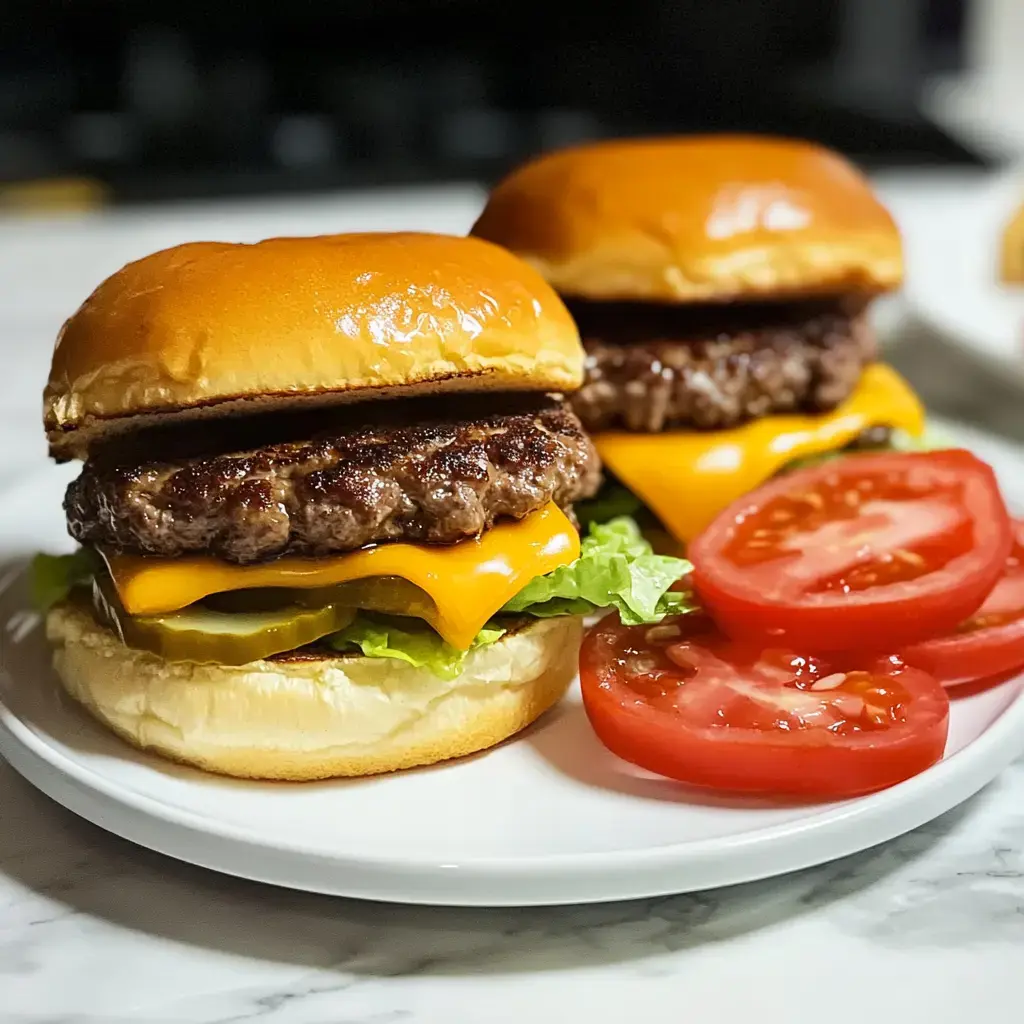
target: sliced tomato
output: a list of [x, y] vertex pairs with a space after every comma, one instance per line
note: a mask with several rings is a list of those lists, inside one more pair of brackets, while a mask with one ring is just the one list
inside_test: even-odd
[[1024, 666], [1024, 519], [1013, 523], [1013, 545], [1002, 576], [978, 611], [950, 633], [903, 649], [901, 655], [905, 662], [930, 673], [946, 685], [955, 685], [1005, 674]]
[[736, 637], [776, 637], [815, 650], [860, 649], [889, 650], [952, 630], [976, 612], [999, 578], [1011, 546], [1011, 524], [991, 468], [968, 452], [955, 450], [925, 453], [885, 453], [852, 456], [782, 476], [757, 489], [722, 512], [692, 544], [688, 553], [694, 567], [693, 583], [702, 602], [725, 632]]
[[623, 626], [614, 613], [589, 630], [581, 651], [581, 688], [587, 715], [600, 740], [616, 755], [646, 770], [693, 785], [739, 793], [824, 798], [849, 797], [885, 788], [916, 774], [942, 758], [948, 730], [949, 697], [941, 685], [929, 675], [891, 660], [816, 657], [784, 647], [764, 648], [727, 639], [704, 615], [681, 616], [656, 626]]

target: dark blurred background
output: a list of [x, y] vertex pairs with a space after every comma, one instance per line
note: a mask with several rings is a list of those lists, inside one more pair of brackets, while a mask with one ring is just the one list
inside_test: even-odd
[[115, 201], [128, 202], [468, 179], [488, 181], [532, 152], [588, 138], [649, 132], [745, 129], [800, 135], [832, 144], [870, 167], [972, 162], [974, 158], [919, 114], [918, 97], [925, 76], [958, 68], [962, 59], [965, 0], [565, 0], [320, 0], [210, 4], [196, 0], [95, 2], [6, 1], [0, 7], [0, 183], [81, 180], [99, 183]]

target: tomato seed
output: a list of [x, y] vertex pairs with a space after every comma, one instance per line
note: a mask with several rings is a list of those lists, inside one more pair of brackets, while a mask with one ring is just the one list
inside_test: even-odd
[[824, 691], [836, 689], [845, 683], [847, 677], [845, 673], [838, 672], [828, 675], [818, 680], [811, 685], [810, 689], [814, 691]]
[[685, 643], [679, 643], [669, 647], [666, 653], [672, 661], [684, 668], [697, 668], [699, 664], [699, 657], [691, 648], [689, 644]]
[[640, 657], [631, 658], [629, 666], [631, 672], [636, 675], [640, 675], [652, 673], [659, 667], [658, 659], [651, 657]]
[[904, 549], [897, 549], [892, 552], [893, 557], [906, 564], [921, 567], [925, 565], [925, 560], [920, 554]]
[[646, 631], [645, 636], [646, 640], [651, 643], [657, 643], [676, 638], [682, 634], [679, 625], [663, 624], [652, 627]]
[[808, 504], [813, 508], [817, 510], [823, 509], [824, 505], [824, 499], [818, 492], [806, 492], [804, 493], [792, 496], [792, 500]]

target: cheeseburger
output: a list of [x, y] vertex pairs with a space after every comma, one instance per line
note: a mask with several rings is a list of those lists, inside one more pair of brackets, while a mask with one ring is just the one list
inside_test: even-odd
[[599, 487], [599, 458], [563, 396], [581, 385], [584, 359], [575, 324], [554, 291], [526, 263], [484, 240], [423, 234], [366, 234], [268, 240], [255, 244], [196, 243], [162, 251], [127, 266], [102, 283], [62, 328], [43, 402], [51, 456], [85, 463], [64, 498], [69, 533], [81, 545], [73, 555], [36, 557], [35, 588], [55, 651], [55, 668], [69, 693], [128, 742], [179, 761], [235, 776], [297, 780], [376, 773], [435, 762], [488, 748], [528, 725], [559, 699], [575, 674], [582, 613], [617, 607], [625, 621], [655, 622], [683, 600], [669, 589], [685, 565], [652, 553], [628, 518], [593, 525], [581, 541], [572, 508]]
[[535, 267], [566, 301], [580, 329], [587, 355], [585, 384], [571, 397], [573, 407], [595, 442], [609, 479], [596, 506], [579, 507], [580, 514], [635, 511], [685, 545], [725, 506], [793, 463], [856, 448], [911, 444], [923, 427], [921, 406], [895, 372], [877, 362], [877, 344], [867, 316], [872, 299], [902, 283], [901, 241], [896, 226], [859, 172], [839, 155], [809, 143], [758, 137], [710, 136], [606, 142], [555, 152], [521, 168], [496, 187], [471, 234], [503, 245]]

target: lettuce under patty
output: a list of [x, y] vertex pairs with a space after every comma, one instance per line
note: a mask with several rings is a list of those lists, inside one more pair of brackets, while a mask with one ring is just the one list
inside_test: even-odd
[[617, 481], [609, 479], [606, 471], [606, 479], [597, 494], [591, 498], [574, 504], [574, 511], [582, 529], [587, 530], [595, 523], [603, 523], [626, 517], [635, 520], [639, 513], [647, 511], [640, 498]]
[[829, 462], [853, 454], [865, 454], [889, 451], [902, 452], [914, 452], [940, 450], [949, 446], [951, 442], [940, 433], [929, 426], [921, 436], [917, 437], [899, 429], [892, 430], [886, 443], [875, 448], [868, 448], [855, 451], [841, 449], [795, 459], [786, 466], [783, 473]]
[[[581, 543], [581, 554], [575, 561], [531, 582], [497, 614], [543, 617], [571, 614], [579, 615], [616, 608], [625, 624], [657, 623], [666, 615], [690, 610], [689, 595], [668, 589], [691, 569], [687, 561], [654, 554], [634, 520], [620, 516], [607, 523], [593, 523]], [[498, 641], [506, 631], [499, 618], [485, 624], [468, 651], [460, 651], [444, 641], [431, 627], [417, 619], [361, 611], [346, 628], [323, 639], [337, 651], [361, 651], [364, 656], [394, 658], [428, 670], [445, 679], [458, 675], [470, 650]], [[93, 550], [83, 548], [70, 555], [37, 554], [32, 564], [32, 597], [37, 608], [44, 612], [67, 597], [74, 588], [88, 585], [97, 571], [103, 571], [102, 561]]]
[[468, 655], [476, 648], [494, 643], [507, 631], [497, 623], [490, 622], [479, 632], [468, 650], [462, 651], [445, 642], [430, 626], [419, 620], [361, 612], [345, 629], [323, 639], [329, 646], [342, 653], [358, 649], [365, 657], [397, 659], [415, 667], [426, 668], [441, 679], [452, 679], [458, 676]]
[[[498, 612], [520, 616], [547, 617], [562, 615], [583, 615], [615, 608], [625, 625], [656, 623], [666, 615], [692, 611], [694, 604], [689, 594], [667, 589], [691, 569], [687, 561], [654, 554], [634, 521], [621, 516], [607, 523], [593, 524], [582, 542], [579, 559], [531, 582]], [[418, 620], [361, 612], [347, 628], [325, 639], [336, 651], [360, 650], [365, 657], [392, 657], [417, 667], [425, 667], [441, 678], [450, 679], [458, 675], [469, 652], [499, 640], [506, 632], [499, 618], [489, 621], [479, 633], [468, 651], [461, 651], [446, 643], [433, 629]]]
[[79, 548], [74, 553], [65, 555], [36, 554], [31, 562], [29, 575], [31, 599], [34, 607], [44, 613], [65, 599], [76, 587], [89, 585], [97, 571], [102, 571], [103, 562], [92, 548]]
[[593, 523], [581, 544], [581, 553], [578, 559], [528, 583], [502, 610], [506, 612], [543, 617], [565, 614], [587, 614], [606, 609], [616, 609], [625, 625], [635, 625], [658, 622], [667, 615], [689, 610], [689, 595], [668, 589], [690, 571], [691, 565], [683, 559], [654, 554], [635, 521], [628, 517], [619, 517], [607, 523]]

